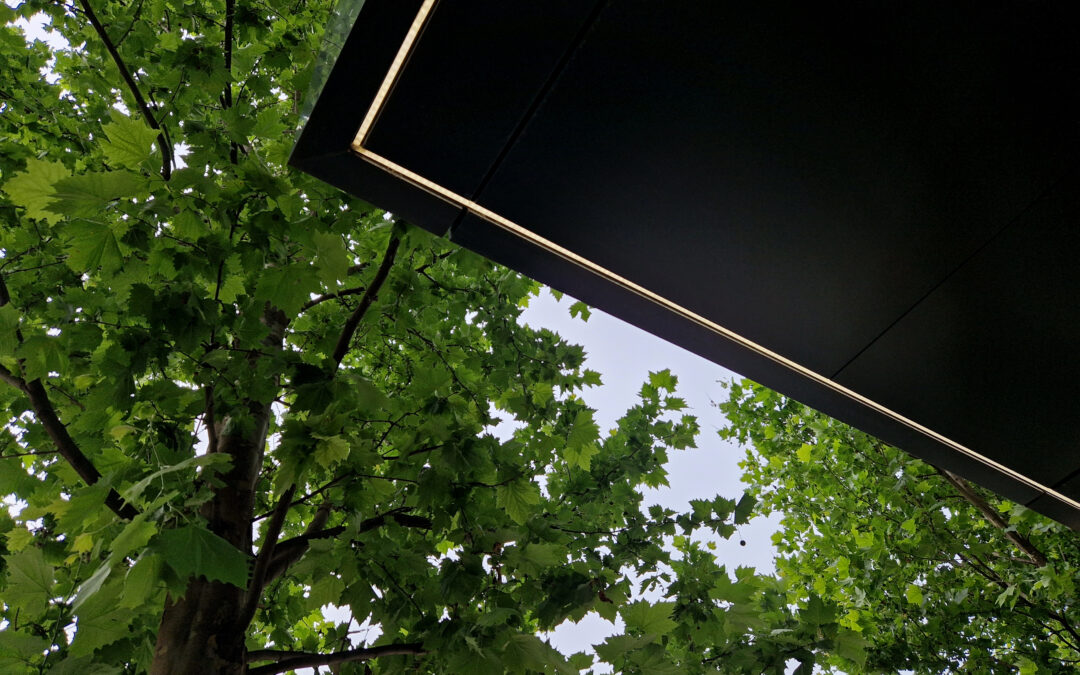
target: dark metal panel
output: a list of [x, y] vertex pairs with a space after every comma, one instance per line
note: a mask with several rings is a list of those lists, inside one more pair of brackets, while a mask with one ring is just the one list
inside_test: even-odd
[[1077, 531], [1080, 531], [1080, 511], [1053, 498], [1046, 496], [1042, 496], [1027, 505], [1028, 507], [1065, 525]]
[[463, 196], [471, 197], [563, 59], [575, 47], [578, 35], [593, 11], [596, 0], [552, 0], [524, 3], [501, 0], [444, 0], [436, 5], [409, 60], [365, 145], [371, 150]]
[[349, 152], [340, 152], [335, 154], [293, 162], [298, 168], [351, 194], [365, 199], [411, 223], [420, 224], [437, 235], [444, 235], [463, 210], [373, 165]]
[[[465, 193], [491, 179], [475, 199], [483, 206], [795, 361], [891, 408], [1074, 498], [1080, 498], [1072, 390], [1080, 368], [1069, 349], [1077, 330], [1076, 223], [1080, 186], [1074, 174], [1058, 184], [1080, 146], [1080, 43], [1070, 34], [1074, 12], [1066, 2], [938, 3], [648, 3], [643, 0], [610, 0], [588, 33], [560, 19], [586, 10], [551, 0], [566, 13], [540, 17], [541, 32], [520, 18], [538, 8], [471, 0], [443, 0], [370, 138], [375, 150], [445, 188]], [[456, 241], [1011, 498], [1077, 527], [1076, 513], [883, 410], [606, 281], [473, 215], [465, 215], [452, 234]], [[421, 0], [368, 0], [293, 155], [294, 164], [439, 234], [465, 211], [398, 177], [346, 152]], [[561, 51], [548, 32], [574, 35]], [[529, 44], [541, 44], [536, 62], [529, 61]], [[510, 36], [518, 28], [528, 36], [517, 45]], [[510, 81], [519, 69], [531, 85]], [[522, 108], [538, 113], [521, 124]]]
[[477, 201], [484, 206], [825, 375], [833, 374], [1035, 198], [1060, 172], [1076, 147], [1076, 40], [1029, 3], [859, 3], [664, 3], [617, 0], [603, 11], [594, 29]]
[[361, 122], [421, 4], [421, 0], [366, 0], [290, 157], [290, 164], [339, 188], [388, 209], [437, 234], [445, 233], [459, 214], [460, 210], [398, 178], [375, 168], [347, 151]]
[[1017, 502], [1026, 503], [1036, 498], [1038, 493], [978, 461], [960, 454], [924, 434], [861, 403], [811, 380], [771, 359], [736, 345], [709, 330], [681, 319], [648, 300], [598, 280], [591, 272], [540, 249], [472, 214], [467, 214], [450, 236], [454, 241], [623, 320], [809, 405], [943, 468], [959, 473]]
[[[1051, 487], [1080, 467], [1080, 414], [1077, 409], [1080, 356], [1076, 349], [1080, 326], [1080, 226], [1080, 180], [1075, 172], [1062, 182], [839, 374], [837, 381]], [[1080, 498], [1078, 490], [1069, 496]]]

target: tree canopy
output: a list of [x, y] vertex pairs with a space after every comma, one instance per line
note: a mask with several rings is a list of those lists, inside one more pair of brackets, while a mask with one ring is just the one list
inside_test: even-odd
[[889, 672], [904, 669], [919, 673], [1072, 673], [1080, 662], [1076, 581], [1080, 563], [1080, 543], [1073, 531], [1030, 510], [997, 497], [950, 472], [925, 463], [765, 387], [747, 381], [731, 384], [728, 400], [720, 405], [732, 425], [721, 433], [748, 447], [743, 476], [760, 503], [759, 511], [783, 513], [782, 527], [775, 535], [777, 571], [793, 601], [813, 596], [836, 608], [840, 625], [861, 635], [867, 647], [866, 671]]
[[[698, 430], [667, 371], [653, 374], [615, 428], [601, 432], [583, 396], [600, 378], [584, 367], [582, 349], [516, 321], [537, 285], [284, 166], [331, 6], [320, 0], [79, 0], [74, 4], [28, 0], [13, 9], [0, 4], [0, 399], [10, 419], [0, 438], [0, 491], [10, 508], [1, 513], [0, 668], [11, 673], [274, 673], [323, 664], [343, 673], [577, 672], [603, 662], [623, 673], [781, 672], [792, 659], [807, 672], [823, 650], [860, 659], [861, 642], [818, 601], [791, 605], [777, 580], [721, 565], [694, 533], [725, 537], [750, 515], [752, 498], [699, 500], [686, 513], [643, 507], [639, 487], [663, 484], [667, 452], [692, 447]], [[542, 638], [546, 631], [591, 611], [626, 627], [588, 654], [560, 655]], [[69, 45], [63, 49], [27, 41], [12, 20], [44, 14]]]

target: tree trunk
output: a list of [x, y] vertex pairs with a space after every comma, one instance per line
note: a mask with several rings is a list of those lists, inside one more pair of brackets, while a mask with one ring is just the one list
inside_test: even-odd
[[[237, 675], [247, 671], [245, 639], [248, 620], [243, 615], [245, 589], [200, 578], [190, 580], [183, 598], [167, 600], [156, 641], [151, 675]], [[217, 443], [211, 443], [211, 450], [232, 456], [232, 469], [223, 477], [224, 483], [201, 510], [210, 530], [247, 554], [252, 552], [252, 527], [257, 483], [262, 467], [263, 455], [272, 412], [270, 404], [249, 402], [247, 419], [240, 421], [226, 416], [213, 424]], [[272, 330], [266, 341], [267, 346], [280, 349], [287, 320], [279, 310], [269, 308], [263, 320]]]

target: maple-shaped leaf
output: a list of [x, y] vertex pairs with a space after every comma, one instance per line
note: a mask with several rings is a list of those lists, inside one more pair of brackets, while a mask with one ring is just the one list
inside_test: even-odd
[[677, 377], [673, 375], [669, 369], [665, 369], [657, 372], [650, 372], [648, 377], [650, 385], [659, 389], [664, 389], [668, 391], [674, 391], [677, 385]]
[[599, 428], [593, 418], [593, 411], [586, 409], [578, 412], [567, 437], [567, 449], [581, 449], [596, 441], [599, 435]]
[[266, 269], [262, 273], [256, 287], [255, 296], [257, 300], [267, 301], [287, 314], [292, 315], [297, 313], [305, 302], [309, 301], [311, 292], [317, 291], [318, 287], [314, 271], [307, 265], [291, 265], [284, 267]]
[[612, 664], [624, 654], [640, 648], [652, 642], [655, 637], [654, 635], [635, 636], [621, 635], [608, 637], [602, 644], [594, 645], [594, 649], [598, 656], [606, 662]]
[[517, 480], [497, 487], [497, 503], [499, 507], [503, 508], [512, 520], [519, 524], [524, 524], [532, 514], [532, 507], [540, 502], [540, 494], [537, 486], [530, 482]]
[[130, 636], [129, 627], [137, 615], [131, 611], [118, 606], [123, 583], [113, 581], [80, 605], [75, 636], [71, 644], [69, 653], [73, 656], [88, 656], [101, 647]]
[[592, 457], [599, 453], [599, 447], [597, 443], [593, 442], [580, 447], [573, 447], [568, 445], [563, 452], [563, 457], [570, 465], [577, 466], [586, 471], [590, 469]]
[[344, 279], [348, 271], [349, 265], [348, 254], [342, 236], [321, 232], [314, 232], [312, 236], [315, 246], [317, 258], [314, 264], [319, 277], [322, 282], [332, 287], [340, 280]]
[[55, 185], [69, 176], [69, 172], [61, 163], [34, 159], [28, 159], [26, 171], [11, 178], [4, 186], [4, 190], [16, 205], [25, 208], [28, 216], [52, 223], [59, 221], [62, 217], [61, 212], [51, 209], [50, 205], [55, 199]]
[[144, 177], [128, 171], [105, 171], [88, 173], [61, 179], [55, 183], [52, 198], [47, 207], [50, 212], [62, 214], [66, 216], [92, 218], [100, 216], [101, 212], [112, 202], [121, 199], [139, 198], [145, 195], [149, 187], [149, 181]]
[[126, 117], [115, 110], [112, 115], [112, 122], [102, 126], [108, 140], [102, 142], [102, 149], [110, 165], [135, 169], [152, 154], [158, 132], [150, 128], [142, 119]]
[[18, 553], [6, 557], [7, 569], [7, 580], [3, 593], [3, 602], [19, 609], [28, 617], [35, 617], [44, 613], [52, 596], [52, 590], [54, 582], [54, 570], [44, 559], [41, 549], [34, 547], [30, 547]]
[[123, 266], [123, 256], [116, 236], [106, 225], [86, 220], [78, 220], [71, 223], [66, 230], [70, 237], [66, 264], [75, 272], [91, 272], [99, 268], [106, 273], [114, 272]]
[[670, 618], [674, 608], [674, 602], [661, 602], [653, 604], [646, 601], [638, 601], [627, 605], [620, 609], [620, 614], [625, 622], [627, 627], [645, 634], [660, 636], [665, 634], [672, 630], [678, 623]]
[[248, 556], [217, 535], [200, 526], [188, 525], [159, 533], [151, 543], [151, 548], [164, 557], [165, 561], [181, 579], [200, 576], [210, 580], [220, 581], [242, 587], [246, 586], [248, 571]]

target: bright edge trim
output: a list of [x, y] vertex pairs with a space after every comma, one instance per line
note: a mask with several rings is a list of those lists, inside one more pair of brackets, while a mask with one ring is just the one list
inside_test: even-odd
[[405, 37], [396, 54], [394, 59], [373, 100], [352, 143], [352, 148], [361, 147], [365, 141], [400, 73], [412, 50], [413, 46], [425, 24], [437, 0], [424, 0]]
[[639, 296], [736, 344], [905, 426], [1032, 489], [1079, 510], [1080, 501], [1073, 499], [908, 418], [820, 374], [722, 326], [530, 230], [366, 148], [363, 144], [380, 112], [437, 0], [425, 0], [413, 22], [362, 123], [350, 149], [364, 160], [455, 206], [468, 210], [492, 224], [601, 278]]

